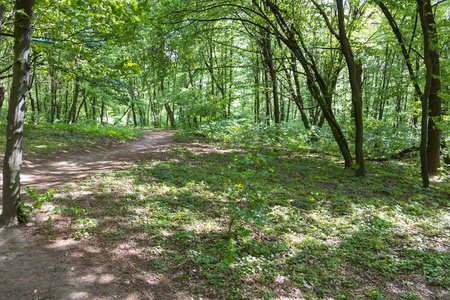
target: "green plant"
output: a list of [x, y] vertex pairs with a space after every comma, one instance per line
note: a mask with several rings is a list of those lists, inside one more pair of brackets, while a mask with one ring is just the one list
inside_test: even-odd
[[[70, 207], [58, 206], [60, 207], [54, 207], [52, 211], [53, 213], [60, 211], [61, 215], [65, 215], [69, 217], [70, 219], [70, 227], [74, 224], [77, 219], [81, 224], [88, 223], [90, 219], [88, 219], [85, 217], [88, 213], [88, 209], [86, 208]], [[78, 217], [83, 213], [83, 217], [79, 218]]]
[[18, 219], [20, 223], [25, 223], [29, 221], [31, 214], [34, 209], [41, 209], [43, 203], [55, 197], [54, 196], [55, 191], [52, 189], [47, 190], [47, 192], [43, 194], [38, 194], [36, 188], [31, 189], [30, 187], [26, 186], [24, 189], [26, 194], [31, 197], [34, 201], [31, 206], [27, 205], [23, 199], [19, 202], [18, 207]]
[[[248, 236], [252, 230], [244, 224], [252, 223], [257, 226], [270, 222], [272, 216], [270, 215], [271, 211], [265, 198], [265, 194], [254, 184], [256, 177], [273, 173], [273, 169], [263, 169], [268, 165], [269, 156], [258, 154], [255, 157], [250, 154], [242, 158], [238, 156], [234, 157], [234, 162], [229, 165], [230, 168], [237, 168], [241, 174], [243, 182], [238, 184], [233, 188], [229, 190], [230, 194], [229, 212], [230, 216], [230, 220], [228, 225], [227, 238], [228, 240], [234, 225], [238, 224], [237, 230], [242, 237]], [[275, 156], [277, 153], [271, 152], [270, 156]], [[256, 166], [255, 170], [249, 166]]]

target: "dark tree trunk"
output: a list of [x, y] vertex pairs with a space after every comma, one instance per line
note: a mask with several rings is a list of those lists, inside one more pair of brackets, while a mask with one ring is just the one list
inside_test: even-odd
[[171, 109], [169, 104], [167, 103], [165, 103], [164, 106], [167, 112], [167, 115], [170, 121], [171, 127], [171, 129], [176, 129], [176, 125], [174, 115], [172, 109]]
[[269, 82], [268, 78], [269, 78], [267, 70], [264, 71], [265, 87], [265, 93], [266, 111], [266, 122], [267, 126], [270, 126], [270, 119], [271, 115], [270, 104], [270, 95], [269, 86]]
[[301, 94], [300, 83], [298, 76], [298, 72], [296, 62], [294, 55], [292, 55], [291, 60], [291, 69], [293, 74], [295, 87], [294, 100], [294, 101], [300, 112], [302, 121], [304, 125], [305, 129], [309, 130], [310, 129], [310, 125], [304, 109], [303, 99]]
[[76, 121], [76, 112], [77, 104], [79, 96], [79, 79], [77, 76], [75, 82], [75, 87], [73, 99], [68, 119], [69, 123], [75, 123]]
[[39, 99], [39, 93], [38, 88], [39, 90], [39, 85], [37, 81], [36, 79], [35, 88], [36, 104], [37, 112], [38, 120], [41, 113], [41, 103]]
[[95, 123], [96, 119], [96, 104], [97, 106], [96, 99], [97, 101], [96, 97], [93, 97], [92, 100], [92, 119]]
[[254, 107], [255, 105], [254, 113], [254, 117], [255, 123], [259, 122], [260, 110], [260, 79], [259, 75], [260, 71], [259, 66], [259, 58], [257, 55], [254, 70], [254, 75], [255, 95], [255, 100]]
[[2, 107], [3, 106], [6, 90], [0, 83], [0, 111]]
[[137, 125], [137, 120], [135, 110], [135, 105], [133, 104], [132, 103], [131, 108], [133, 119], [134, 127], [137, 127], [138, 123]]
[[100, 118], [101, 124], [105, 123], [103, 121], [104, 116], [105, 104], [103, 99], [102, 98], [102, 103], [101, 107]]
[[429, 97], [431, 93], [432, 77], [432, 69], [431, 65], [432, 63], [430, 53], [430, 33], [426, 19], [425, 12], [425, 4], [423, 0], [417, 0], [418, 9], [421, 21], [423, 31], [424, 47], [424, 59], [426, 67], [425, 77], [426, 81], [424, 91], [421, 98], [422, 105], [421, 136], [420, 149], [421, 171], [422, 181], [425, 188], [429, 187], [430, 182], [429, 179], [429, 169], [427, 152], [428, 132], [428, 119]]
[[355, 140], [355, 146], [356, 162], [358, 166], [356, 170], [356, 176], [365, 176], [364, 158], [363, 151], [363, 130], [362, 91], [362, 66], [361, 62], [355, 62], [351, 47], [347, 37], [344, 21], [344, 15], [343, 0], [336, 0], [338, 13], [338, 19], [340, 39], [341, 48], [347, 63], [352, 94], [352, 99], [354, 110], [354, 115], [356, 131]]
[[[438, 175], [438, 170], [440, 166], [441, 134], [441, 130], [438, 128], [438, 124], [441, 120], [441, 115], [442, 111], [441, 106], [441, 98], [439, 94], [441, 89], [440, 72], [440, 57], [438, 51], [438, 39], [435, 20], [430, 1], [418, 0], [419, 10], [424, 39], [424, 58], [426, 61], [426, 79], [431, 81], [428, 97], [428, 108], [429, 112], [428, 125], [427, 158], [428, 162], [428, 171], [430, 175], [434, 176]], [[429, 75], [431, 72], [431, 78]]]
[[20, 201], [20, 171], [22, 163], [23, 125], [25, 110], [25, 105], [28, 88], [28, 84], [30, 73], [29, 51], [31, 35], [31, 20], [33, 12], [32, 8], [35, 2], [34, 0], [16, 0], [15, 7], [16, 12], [14, 26], [14, 55], [13, 78], [10, 95], [6, 133], [6, 147], [3, 166], [3, 211], [0, 217], [0, 225], [9, 225], [16, 222], [18, 211], [18, 205]]
[[265, 62], [265, 65], [267, 69], [268, 74], [270, 78], [270, 82], [272, 91], [273, 103], [273, 108], [274, 120], [276, 124], [280, 124], [280, 111], [279, 102], [278, 85], [276, 72], [273, 59], [273, 55], [270, 38], [266, 35], [262, 40], [262, 51]]
[[51, 87], [50, 98], [51, 96], [51, 124], [53, 124], [55, 120], [55, 116], [57, 108], [57, 88], [56, 83], [54, 77], [54, 71], [51, 67], [49, 73], [50, 73]]

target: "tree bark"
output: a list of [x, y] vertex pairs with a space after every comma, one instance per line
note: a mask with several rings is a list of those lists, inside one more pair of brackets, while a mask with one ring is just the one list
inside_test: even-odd
[[301, 94], [300, 83], [298, 76], [298, 72], [296, 63], [295, 58], [295, 57], [292, 53], [291, 60], [291, 69], [293, 74], [295, 87], [295, 92], [294, 101], [300, 112], [302, 121], [304, 125], [305, 129], [309, 130], [311, 128], [309, 122], [309, 121], [305, 112], [304, 109], [303, 99]]
[[428, 25], [425, 19], [425, 4], [423, 0], [417, 0], [418, 9], [421, 21], [423, 31], [424, 47], [424, 59], [426, 67], [425, 75], [426, 81], [424, 91], [421, 97], [422, 106], [421, 135], [420, 151], [421, 169], [421, 173], [423, 185], [424, 188], [428, 188], [430, 183], [429, 178], [429, 170], [427, 153], [428, 133], [428, 125], [427, 121], [428, 117], [428, 104], [429, 96], [431, 92], [432, 76], [431, 60], [430, 53], [430, 33], [428, 29]]
[[50, 72], [51, 86], [51, 110], [51, 124], [53, 124], [55, 120], [55, 116], [57, 108], [57, 84], [55, 80], [55, 76], [54, 69], [50, 67], [49, 74]]
[[169, 104], [167, 103], [165, 103], [164, 106], [167, 112], [168, 117], [170, 121], [171, 127], [171, 129], [176, 129], [176, 125], [174, 115], [172, 109], [171, 109]]
[[355, 138], [355, 151], [357, 167], [356, 171], [356, 175], [361, 177], [365, 175], [363, 147], [363, 121], [362, 98], [362, 66], [361, 62], [356, 62], [346, 32], [344, 20], [344, 15], [343, 0], [336, 0], [338, 13], [339, 39], [341, 46], [341, 48], [346, 60], [349, 73], [349, 77], [352, 94], [352, 99], [354, 110], [354, 115], [356, 131]]
[[[437, 31], [431, 4], [429, 0], [418, 0], [421, 23], [424, 37], [424, 57], [427, 62], [425, 63], [426, 67], [427, 81], [430, 80], [430, 90], [428, 96], [428, 108], [429, 112], [428, 125], [427, 158], [428, 162], [428, 171], [430, 175], [434, 176], [438, 175], [438, 170], [440, 166], [441, 135], [441, 131], [438, 127], [438, 124], [441, 120], [441, 115], [442, 111], [441, 106], [441, 98], [439, 94], [441, 88], [440, 71], [440, 58], [438, 50], [438, 40]], [[430, 71], [431, 76], [428, 75]]]
[[273, 59], [273, 55], [270, 38], [266, 35], [262, 40], [261, 44], [262, 46], [262, 51], [265, 62], [265, 65], [267, 69], [270, 80], [272, 92], [273, 102], [273, 106], [274, 120], [276, 124], [280, 124], [280, 112], [279, 101], [278, 86], [276, 72], [274, 65]]
[[20, 171], [22, 163], [23, 126], [26, 98], [28, 90], [28, 83], [31, 69], [29, 59], [29, 51], [31, 36], [31, 20], [33, 12], [34, 0], [16, 0], [15, 7], [16, 12], [14, 26], [14, 55], [13, 78], [9, 102], [6, 133], [6, 148], [3, 166], [3, 211], [0, 217], [0, 225], [10, 225], [16, 222], [18, 211], [18, 205], [20, 201]]
[[76, 121], [76, 114], [77, 104], [79, 96], [79, 79], [77, 76], [75, 82], [75, 87], [73, 99], [70, 111], [69, 110], [69, 115], [68, 119], [69, 123], [75, 123]]
[[6, 90], [0, 82], [0, 111], [2, 107], [3, 106]]

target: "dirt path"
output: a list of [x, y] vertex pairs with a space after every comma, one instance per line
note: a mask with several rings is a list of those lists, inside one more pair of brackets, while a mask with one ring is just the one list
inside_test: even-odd
[[173, 140], [173, 132], [163, 131], [155, 131], [147, 134], [143, 137], [137, 140], [110, 150], [95, 150], [79, 152], [75, 148], [73, 153], [62, 153], [58, 155], [51, 161], [45, 160], [25, 161], [21, 176], [22, 186], [36, 187], [39, 191], [61, 186], [78, 179], [85, 178], [96, 173], [117, 170], [124, 166], [132, 164], [135, 160], [149, 158], [154, 152], [163, 151], [164, 146], [169, 145]]
[[[100, 269], [93, 278], [76, 278], [71, 275], [79, 266], [83, 266], [84, 255], [72, 257], [77, 252], [72, 251], [76, 246], [74, 240], [56, 241], [52, 244], [36, 238], [31, 235], [31, 228], [25, 225], [13, 228], [0, 229], [0, 299], [113, 299], [117, 297], [102, 298], [95, 296], [96, 285], [107, 284], [114, 280], [113, 275], [103, 274]], [[26, 161], [23, 166], [22, 179], [23, 186], [35, 187], [40, 191], [63, 186], [96, 173], [117, 170], [138, 160], [150, 159], [154, 153], [168, 150], [173, 140], [173, 132], [163, 131], [150, 132], [140, 139], [125, 144], [113, 149], [84, 151], [76, 150], [72, 153], [60, 153], [51, 160], [40, 160]], [[150, 295], [147, 299], [158, 299]], [[128, 299], [136, 299], [131, 295]]]

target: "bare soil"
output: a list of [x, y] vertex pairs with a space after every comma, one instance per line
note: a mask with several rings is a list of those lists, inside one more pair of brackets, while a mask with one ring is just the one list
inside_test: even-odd
[[[0, 299], [156, 299], [173, 299], [186, 298], [182, 294], [171, 291], [171, 287], [160, 280], [147, 278], [147, 283], [151, 288], [145, 292], [134, 289], [135, 285], [126, 279], [126, 270], [106, 267], [109, 262], [103, 260], [105, 256], [98, 249], [85, 242], [72, 239], [50, 239], [48, 234], [36, 234], [33, 222], [26, 225], [0, 229]], [[151, 131], [142, 138], [107, 149], [78, 149], [65, 153], [56, 153], [50, 158], [25, 160], [22, 171], [22, 186], [28, 186], [42, 192], [50, 188], [61, 187], [69, 183], [76, 182], [97, 173], [118, 170], [138, 160], [149, 160], [155, 153], [167, 151], [173, 141], [173, 132], [165, 131]]]

